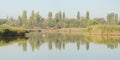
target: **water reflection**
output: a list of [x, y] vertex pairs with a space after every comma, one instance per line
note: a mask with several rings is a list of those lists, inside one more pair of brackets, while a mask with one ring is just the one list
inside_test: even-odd
[[40, 49], [41, 45], [47, 43], [48, 45], [49, 50], [52, 50], [54, 45], [56, 49], [61, 50], [65, 49], [66, 45], [70, 43], [72, 43], [76, 45], [78, 51], [79, 49], [80, 51], [80, 46], [83, 45], [87, 46], [86, 47], [86, 50], [89, 50], [90, 46], [90, 43], [98, 44], [100, 45], [105, 44], [103, 45], [108, 47], [107, 48], [113, 49], [117, 48], [120, 42], [120, 37], [118, 36], [85, 36], [78, 34], [68, 34], [52, 33], [30, 33], [26, 34], [27, 35], [25, 36], [29, 38], [23, 38], [24, 37], [18, 38], [19, 37], [13, 38], [8, 37], [6, 38], [0, 38], [0, 46], [5, 46], [10, 45], [16, 43], [18, 43], [19, 46], [22, 47], [23, 51], [27, 51], [28, 44], [31, 48], [33, 52], [34, 50], [39, 49]]
[[103, 44], [107, 45], [107, 47], [111, 49], [118, 48], [118, 46], [120, 43], [120, 36], [86, 36], [88, 37], [84, 37], [87, 38], [84, 40], [90, 43]]
[[59, 50], [64, 49], [65, 49], [66, 45], [70, 43], [74, 43], [79, 51], [81, 45], [86, 45], [86, 50], [89, 50], [90, 44], [91, 43], [100, 44], [104, 44], [104, 45], [108, 47], [106, 48], [111, 48], [112, 49], [117, 48], [120, 42], [120, 37], [118, 36], [85, 36], [78, 34], [67, 34], [53, 33], [30, 33], [26, 35], [29, 37], [29, 40], [28, 40], [31, 47], [34, 52], [35, 49], [39, 49], [42, 44], [47, 43], [48, 45], [49, 50], [52, 50], [53, 46], [55, 46], [55, 48]]
[[5, 46], [10, 45], [15, 43], [26, 42], [27, 42], [27, 39], [29, 38], [21, 37], [0, 37], [0, 46]]
[[39, 48], [42, 44], [47, 43], [48, 45], [49, 50], [52, 50], [54, 44], [55, 48], [59, 49], [57, 50], [65, 49], [66, 44], [71, 43], [77, 44], [76, 45], [79, 51], [80, 47], [81, 42], [82, 43], [85, 44], [86, 42], [85, 43], [82, 37], [84, 36], [78, 35], [70, 35], [62, 34], [48, 33], [41, 33], [43, 34], [39, 33], [40, 34], [36, 33], [31, 33], [26, 36], [29, 36], [29, 40], [28, 40], [31, 47], [34, 52], [34, 49], [39, 49]]

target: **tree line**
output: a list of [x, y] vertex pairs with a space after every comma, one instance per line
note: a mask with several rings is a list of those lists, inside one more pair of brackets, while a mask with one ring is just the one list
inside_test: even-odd
[[[120, 22], [118, 18], [118, 14], [113, 12], [106, 14], [108, 15], [104, 18], [96, 18], [92, 19], [91, 20], [89, 11], [86, 12], [86, 16], [81, 16], [79, 10], [76, 14], [76, 17], [74, 18], [66, 18], [65, 12], [62, 12], [60, 11], [55, 14], [55, 17], [52, 12], [48, 12], [48, 17], [46, 18], [42, 17], [39, 13], [40, 12], [36, 12], [36, 14], [33, 10], [31, 13], [30, 17], [27, 16], [27, 12], [25, 9], [22, 14], [22, 16], [18, 16], [18, 18], [16, 19], [12, 18], [4, 19], [0, 19], [0, 25], [5, 24], [16, 27], [20, 27], [31, 28], [39, 27], [40, 28], [46, 28], [44, 29], [49, 28], [82, 28], [92, 25], [104, 24], [113, 25], [120, 25]], [[108, 19], [105, 19], [106, 18]]]

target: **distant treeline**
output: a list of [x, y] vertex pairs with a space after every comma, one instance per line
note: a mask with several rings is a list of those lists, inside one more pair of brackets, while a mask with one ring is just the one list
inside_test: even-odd
[[107, 16], [103, 18], [95, 18], [91, 19], [90, 16], [90, 15], [89, 11], [86, 12], [86, 16], [81, 16], [79, 10], [76, 14], [76, 17], [74, 18], [66, 18], [65, 12], [62, 12], [60, 11], [55, 14], [55, 15], [54, 17], [52, 12], [48, 12], [48, 16], [49, 17], [45, 18], [41, 16], [40, 16], [39, 12], [35, 13], [36, 12], [32, 11], [30, 17], [27, 16], [27, 12], [25, 9], [22, 14], [22, 16], [18, 16], [18, 17], [17, 19], [11, 18], [6, 18], [8, 19], [1, 18], [0, 21], [0, 25], [6, 24], [11, 26], [18, 27], [32, 28], [36, 28], [35, 27], [44, 29], [49, 28], [55, 29], [58, 28], [82, 28], [93, 25], [98, 25], [102, 24], [109, 25], [120, 25], [120, 22], [118, 18], [118, 14], [113, 12], [107, 14]]

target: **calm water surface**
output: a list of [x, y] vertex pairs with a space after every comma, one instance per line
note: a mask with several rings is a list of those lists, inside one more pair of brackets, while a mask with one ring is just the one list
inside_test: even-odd
[[29, 38], [12, 38], [8, 37], [0, 38], [0, 60], [120, 60], [120, 37], [118, 36], [95, 36], [97, 37], [91, 36], [83, 36], [76, 34], [69, 34], [51, 33], [30, 33], [25, 36]]

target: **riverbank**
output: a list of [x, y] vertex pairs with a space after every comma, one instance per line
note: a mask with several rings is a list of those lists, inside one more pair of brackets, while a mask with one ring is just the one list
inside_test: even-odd
[[42, 32], [53, 33], [60, 33], [73, 34], [77, 34], [90, 35], [97, 35], [110, 36], [120, 36], [120, 32], [119, 34], [120, 30], [120, 26], [118, 25], [94, 25], [96, 26], [91, 26], [84, 28], [68, 28], [54, 29], [41, 29]]
[[[120, 32], [119, 34], [120, 30], [120, 26], [118, 25], [93, 25], [95, 26], [91, 26], [84, 28], [68, 28], [54, 29], [50, 28], [46, 29], [33, 29], [36, 31], [44, 33], [57, 33], [70, 34], [74, 34], [89, 35], [96, 35], [111, 36], [120, 36]], [[26, 32], [31, 32], [29, 30], [21, 27], [13, 27], [5, 25], [0, 25], [0, 36], [24, 36]]]
[[84, 28], [63, 28], [59, 29], [42, 29], [41, 31], [44, 33], [58, 33], [71, 34], [79, 34], [83, 32], [84, 30]]
[[5, 25], [0, 25], [0, 34], [1, 38], [3, 36], [25, 36], [25, 34], [27, 31], [27, 30], [23, 28], [13, 27]]
[[120, 25], [96, 25], [94, 26], [90, 26], [85, 29], [84, 32], [85, 35], [97, 35], [110, 36], [120, 36]]

